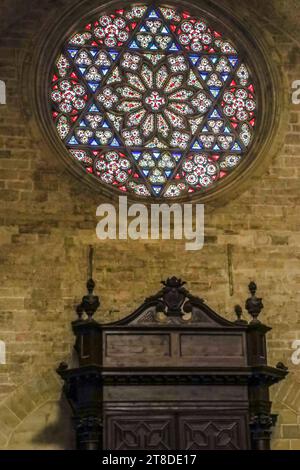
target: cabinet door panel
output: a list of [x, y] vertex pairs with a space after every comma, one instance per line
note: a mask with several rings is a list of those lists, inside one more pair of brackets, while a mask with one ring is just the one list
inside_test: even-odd
[[135, 415], [131, 413], [115, 415], [106, 417], [106, 448], [116, 450], [167, 450], [176, 449], [174, 436], [175, 424], [174, 416], [166, 414], [156, 414], [152, 410], [147, 413], [139, 415]]
[[195, 416], [185, 415], [179, 417], [179, 429], [180, 449], [189, 450], [243, 450], [248, 448], [247, 423], [246, 415], [237, 415], [233, 414], [224, 416], [202, 415]]

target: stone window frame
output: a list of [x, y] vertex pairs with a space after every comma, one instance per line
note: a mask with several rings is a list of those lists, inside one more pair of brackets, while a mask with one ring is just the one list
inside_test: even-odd
[[[258, 115], [253, 144], [237, 168], [223, 180], [218, 181], [207, 193], [198, 193], [168, 200], [164, 198], [141, 198], [131, 193], [126, 194], [130, 202], [142, 202], [147, 205], [156, 202], [178, 203], [183, 202], [223, 204], [245, 191], [266, 169], [282, 145], [284, 136], [288, 123], [288, 108], [287, 97], [284, 92], [288, 87], [281, 65], [281, 59], [268, 32], [259, 28], [237, 7], [220, 6], [217, 0], [193, 0], [189, 2], [179, 2], [196, 15], [201, 17], [201, 11], [207, 19], [219, 24], [223, 34], [236, 43], [241, 53], [247, 50], [247, 60], [252, 70], [259, 108], [264, 112]], [[55, 154], [64, 164], [65, 168], [87, 188], [109, 200], [117, 201], [120, 193], [102, 183], [94, 176], [86, 173], [79, 162], [71, 160], [63, 143], [59, 140], [54, 123], [51, 121], [49, 107], [49, 81], [52, 65], [64, 41], [81, 24], [88, 23], [90, 18], [102, 12], [107, 7], [111, 9], [119, 5], [117, 0], [111, 2], [78, 0], [73, 6], [61, 10], [61, 16], [50, 15], [42, 30], [35, 39], [35, 48], [29, 52], [30, 59], [24, 62], [22, 77], [24, 107], [29, 115], [31, 128], [36, 136], [45, 146], [45, 152], [51, 158]], [[175, 7], [179, 4], [178, 0], [160, 3]], [[140, 2], [130, 2], [125, 0], [126, 5]], [[154, 3], [146, 0], [143, 4]]]

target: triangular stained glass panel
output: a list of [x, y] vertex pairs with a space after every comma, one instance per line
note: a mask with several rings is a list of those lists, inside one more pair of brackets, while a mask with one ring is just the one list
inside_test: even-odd
[[156, 185], [154, 186], [153, 184], [152, 189], [157, 197], [158, 196], [159, 196], [162, 191], [163, 187], [164, 186], [156, 186]]
[[232, 152], [241, 152], [242, 150], [242, 149], [239, 143], [237, 142], [239, 141], [235, 141], [231, 149]]
[[87, 110], [84, 113], [79, 124], [75, 129], [76, 139], [74, 134], [68, 142], [71, 145], [90, 145], [93, 147], [98, 147], [104, 145], [110, 145], [113, 147], [119, 147], [120, 143], [117, 136], [108, 121], [99, 110], [95, 104], [91, 104]]
[[119, 53], [114, 51], [108, 51], [109, 54], [113, 61], [116, 61], [119, 55]]
[[133, 151], [132, 154], [135, 160], [138, 160], [140, 158], [141, 154], [141, 152], [137, 152]]
[[120, 145], [119, 141], [115, 138], [114, 138], [111, 143], [110, 145], [113, 147], [119, 147]]
[[195, 65], [197, 64], [200, 58], [198, 57], [200, 56], [190, 55], [189, 54], [189, 58], [192, 64]]
[[197, 140], [196, 139], [193, 145], [192, 144], [192, 149], [195, 150], [203, 149], [203, 147], [202, 143]]
[[94, 104], [92, 104], [89, 109], [88, 111], [91, 112], [99, 112], [99, 111], [98, 107]]
[[218, 119], [222, 118], [222, 116], [218, 111], [217, 109], [214, 109], [213, 112], [212, 111], [209, 115], [209, 118], [216, 119], [214, 118]]
[[228, 57], [228, 59], [230, 63], [232, 66], [233, 67], [235, 67], [237, 64], [239, 62], [237, 57]]
[[137, 43], [135, 42], [137, 41], [132, 41], [132, 43], [130, 43], [129, 48], [132, 49], [139, 49], [139, 47]]
[[209, 90], [211, 94], [214, 98], [217, 98], [220, 93], [221, 90], [219, 88], [213, 87], [209, 87]]
[[153, 9], [152, 10], [151, 9], [147, 15], [148, 18], [159, 18], [159, 16], [157, 12]]
[[96, 92], [100, 85], [99, 83], [94, 83], [88, 82], [89, 87], [90, 87], [93, 92]]
[[76, 139], [74, 135], [73, 135], [68, 142], [70, 145], [78, 145], [78, 141]]
[[78, 49], [68, 49], [68, 52], [73, 59], [76, 55], [78, 51]]
[[167, 24], [162, 16], [154, 9], [150, 9], [139, 27], [135, 31], [129, 47], [134, 50], [165, 51], [177, 52], [180, 48], [180, 45], [175, 42], [172, 34]]

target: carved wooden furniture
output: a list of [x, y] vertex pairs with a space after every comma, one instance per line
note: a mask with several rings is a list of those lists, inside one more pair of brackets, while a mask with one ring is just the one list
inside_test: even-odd
[[246, 308], [253, 318], [250, 324], [241, 319], [241, 307], [236, 307], [237, 321], [230, 322], [221, 317], [208, 307], [203, 300], [190, 294], [184, 287], [185, 283], [174, 277], [166, 281], [161, 291], [145, 300], [144, 304], [128, 317], [112, 324], [99, 324], [92, 317], [99, 305], [99, 298], [93, 294], [94, 281], [87, 281], [88, 292], [77, 309], [78, 319], [71, 324], [76, 338], [75, 348], [79, 362], [75, 368], [70, 368], [63, 362], [57, 370], [64, 381], [64, 392], [73, 410], [78, 449], [145, 450], [183, 450], [270, 449], [271, 427], [275, 424], [276, 416], [271, 413], [271, 403], [269, 399], [269, 387], [286, 376], [287, 370], [281, 362], [275, 368], [267, 366], [266, 342], [265, 335], [271, 329], [263, 324], [257, 318], [263, 306], [261, 300], [255, 296], [256, 286], [253, 282], [249, 286], [251, 296], [246, 303]]

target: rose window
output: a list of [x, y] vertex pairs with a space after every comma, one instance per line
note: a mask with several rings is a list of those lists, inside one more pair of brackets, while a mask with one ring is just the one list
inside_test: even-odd
[[171, 198], [182, 197], [195, 193], [207, 193], [234, 171], [248, 154], [254, 139], [258, 105], [251, 69], [244, 56], [240, 56], [237, 45], [209, 24], [206, 18], [193, 16], [189, 11], [161, 6], [142, 6], [138, 5], [107, 11], [76, 31], [68, 38], [55, 62], [51, 80], [50, 96], [54, 123], [59, 136], [72, 159], [80, 163], [85, 171], [98, 180], [99, 184], [107, 185], [121, 192], [133, 193], [141, 197]]

